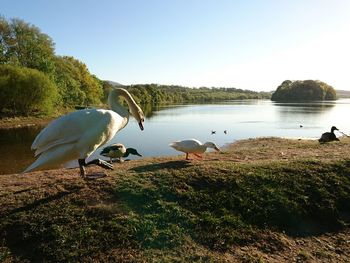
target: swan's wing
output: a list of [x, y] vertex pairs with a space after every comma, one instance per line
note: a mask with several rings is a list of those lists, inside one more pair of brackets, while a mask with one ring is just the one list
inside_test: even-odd
[[[110, 111], [95, 109], [88, 109], [86, 110], [82, 110], [70, 113], [57, 119], [52, 122], [45, 128], [41, 131], [32, 144], [32, 149], [36, 149], [35, 154], [36, 156], [43, 152], [44, 152], [53, 147], [64, 144], [68, 144], [78, 142], [82, 139], [85, 141], [80, 144], [87, 144], [85, 145], [96, 144], [101, 145], [101, 143], [111, 139], [118, 130], [117, 127], [119, 122], [121, 121], [121, 117], [115, 113]], [[112, 123], [111, 119], [113, 114], [120, 117], [120, 121], [117, 117]], [[108, 124], [113, 125], [112, 129], [108, 129]], [[106, 134], [102, 133], [106, 130]], [[94, 146], [93, 149], [98, 148]]]
[[52, 122], [39, 133], [35, 139], [31, 147], [35, 152], [35, 156], [36, 156], [45, 151], [55, 146], [62, 144], [71, 143], [79, 139], [79, 135], [82, 131], [78, 125], [72, 125], [75, 119], [77, 119], [83, 114], [78, 114], [74, 111], [73, 113], [63, 116], [57, 119]]

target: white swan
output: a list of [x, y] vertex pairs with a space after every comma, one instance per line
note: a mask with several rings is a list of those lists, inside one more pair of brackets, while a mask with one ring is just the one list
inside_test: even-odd
[[215, 143], [211, 142], [207, 142], [203, 144], [199, 141], [195, 139], [187, 139], [189, 140], [184, 140], [173, 142], [168, 145], [179, 151], [186, 153], [186, 160], [190, 160], [189, 159], [188, 157], [190, 153], [193, 154], [198, 157], [202, 158], [201, 154], [205, 152], [207, 148], [212, 148], [216, 150], [216, 151], [220, 151], [220, 150]]
[[105, 161], [96, 159], [86, 163], [85, 159], [91, 155], [98, 147], [106, 143], [113, 138], [115, 134], [126, 126], [129, 120], [129, 112], [119, 102], [120, 97], [125, 99], [129, 107], [130, 113], [134, 116], [138, 123], [141, 130], [143, 130], [144, 115], [141, 109], [136, 103], [128, 91], [121, 88], [111, 89], [109, 94], [108, 101], [111, 110], [99, 109], [88, 109], [76, 111], [68, 114], [57, 119], [52, 122], [38, 134], [33, 143], [31, 148], [35, 150], [35, 156], [40, 155], [38, 159], [23, 172], [24, 173], [36, 170], [42, 170], [56, 168], [70, 161], [78, 159], [80, 170], [80, 175], [85, 178], [85, 171], [84, 167], [93, 164], [98, 165], [106, 169], [113, 169], [113, 166]]
[[103, 149], [100, 153], [100, 155], [111, 158], [110, 159], [110, 163], [112, 163], [112, 159], [114, 158], [118, 158], [118, 161], [121, 162], [123, 161], [122, 157], [127, 157], [130, 155], [128, 154], [136, 155], [142, 157], [142, 155], [138, 153], [136, 149], [132, 148], [126, 148], [123, 144], [119, 143], [115, 144], [113, 144], [103, 148]]

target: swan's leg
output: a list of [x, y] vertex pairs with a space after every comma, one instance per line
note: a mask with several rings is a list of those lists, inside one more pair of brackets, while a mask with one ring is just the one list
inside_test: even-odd
[[106, 169], [110, 169], [112, 170], [114, 169], [112, 164], [109, 163], [103, 160], [99, 159], [95, 159], [91, 161], [85, 164], [87, 165], [84, 166], [93, 165], [91, 164], [97, 165], [101, 167]]
[[85, 159], [79, 159], [78, 161], [80, 169], [80, 174], [82, 178], [86, 178], [85, 166], [93, 165], [94, 164], [106, 169], [110, 169], [113, 170], [113, 165], [108, 163], [108, 162], [98, 159], [95, 159], [87, 163], [86, 163]]
[[85, 159], [80, 159], [78, 160], [80, 171], [80, 176], [83, 178], [87, 177], [86, 176], [85, 167], [83, 167], [87, 165], [86, 164]]
[[203, 158], [202, 155], [198, 154], [195, 154], [194, 152], [195, 157], [196, 155], [197, 157], [202, 159]]
[[186, 160], [190, 160], [189, 157], [189, 153], [186, 153]]

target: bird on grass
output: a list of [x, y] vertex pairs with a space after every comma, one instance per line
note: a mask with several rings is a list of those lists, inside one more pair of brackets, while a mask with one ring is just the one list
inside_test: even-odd
[[103, 149], [100, 154], [100, 155], [111, 158], [110, 159], [110, 163], [112, 163], [112, 159], [114, 158], [118, 158], [119, 162], [121, 162], [123, 161], [122, 157], [126, 158], [127, 156], [128, 158], [129, 154], [136, 155], [142, 157], [142, 155], [138, 153], [136, 149], [132, 148], [126, 148], [123, 144], [117, 143], [118, 144], [113, 144], [104, 148]]
[[334, 132], [334, 131], [339, 129], [334, 126], [331, 127], [331, 132], [327, 132], [323, 133], [318, 141], [321, 143], [324, 143], [334, 141], [339, 141], [339, 140], [336, 136]]
[[[122, 129], [128, 124], [130, 113], [136, 120], [141, 130], [144, 130], [144, 115], [141, 109], [136, 103], [128, 91], [121, 88], [114, 88], [109, 92], [108, 102], [111, 110], [99, 109], [86, 109], [73, 112], [63, 116], [53, 121], [38, 134], [33, 143], [31, 148], [35, 150], [35, 155], [39, 158], [22, 173], [38, 170], [43, 170], [57, 168], [70, 161], [74, 160], [78, 160], [80, 171], [80, 176], [84, 178], [86, 177], [85, 167], [91, 165], [97, 165], [106, 169], [113, 169], [113, 165], [100, 159], [95, 159], [86, 163], [86, 160], [97, 148], [106, 143], [114, 137], [116, 133]], [[119, 102], [120, 97], [124, 99], [128, 105], [129, 111]]]
[[199, 141], [195, 139], [190, 139], [186, 140], [183, 140], [170, 143], [169, 146], [170, 146], [176, 150], [179, 151], [186, 153], [186, 160], [189, 160], [189, 154], [192, 154], [200, 158], [202, 158], [202, 154], [206, 151], [207, 148], [212, 148], [219, 152], [220, 150], [215, 143], [211, 142], [207, 142], [203, 144]]

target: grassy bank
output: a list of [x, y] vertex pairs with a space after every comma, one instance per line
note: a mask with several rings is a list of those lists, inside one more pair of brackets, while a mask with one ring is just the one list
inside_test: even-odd
[[77, 169], [36, 172], [28, 175], [0, 175], [0, 261], [56, 261], [107, 262], [113, 261], [200, 262], [237, 262], [326, 261], [346, 262], [350, 256], [350, 232], [348, 226], [350, 219], [350, 139], [342, 138], [340, 143], [320, 145], [314, 141], [287, 140], [274, 138], [238, 141], [220, 154], [211, 153], [204, 156], [204, 160], [183, 161], [183, 157], [157, 158], [115, 164], [115, 169], [105, 178], [85, 181], [79, 178]]
[[55, 112], [50, 115], [43, 116], [37, 115], [39, 116], [18, 116], [12, 117], [4, 116], [0, 116], [0, 129], [6, 129], [19, 128], [33, 126], [46, 126], [48, 123], [57, 118], [74, 110], [75, 109], [63, 108], [58, 108]]
[[10, 118], [1, 118], [0, 121], [0, 129], [6, 129], [19, 128], [32, 126], [36, 125], [43, 126], [50, 122], [55, 117], [49, 117], [45, 118], [39, 117], [14, 117]]

